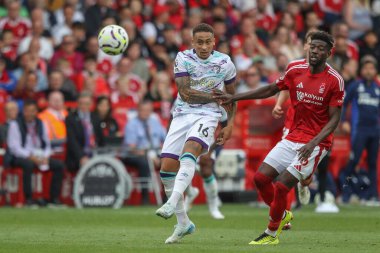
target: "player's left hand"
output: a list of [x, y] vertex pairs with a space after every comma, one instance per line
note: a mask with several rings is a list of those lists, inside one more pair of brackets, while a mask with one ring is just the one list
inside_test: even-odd
[[216, 144], [218, 145], [222, 145], [229, 139], [230, 139], [232, 132], [232, 126], [227, 126], [223, 128], [220, 132], [216, 140]]
[[225, 105], [229, 104], [233, 102], [232, 97], [233, 99], [233, 95], [226, 93], [220, 90], [214, 89], [213, 91], [212, 89], [213, 97], [220, 105]]
[[298, 159], [301, 163], [308, 160], [308, 159], [314, 150], [316, 146], [317, 145], [312, 142], [309, 142], [303, 146], [299, 149], [297, 150], [298, 152]]

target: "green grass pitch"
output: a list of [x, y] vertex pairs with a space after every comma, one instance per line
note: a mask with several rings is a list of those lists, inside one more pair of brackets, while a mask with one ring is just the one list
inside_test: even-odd
[[190, 253], [205, 252], [260, 252], [267, 253], [274, 252], [287, 253], [308, 252], [329, 253], [350, 252], [371, 253], [380, 252], [380, 208], [369, 208], [354, 206], [342, 207], [340, 214], [315, 214], [312, 206], [294, 212], [293, 227], [291, 231], [284, 231], [280, 238], [280, 244], [275, 246], [251, 246], [247, 243], [262, 233], [267, 224], [268, 210], [254, 208], [247, 205], [223, 205], [222, 210], [226, 216], [226, 220], [220, 221], [211, 219], [205, 206], [195, 206], [189, 215], [197, 227], [197, 231], [192, 235], [185, 237], [181, 244], [171, 245], [165, 245], [164, 241], [172, 233], [175, 222], [175, 218], [166, 221], [154, 215], [155, 207], [127, 207], [119, 210], [103, 209], [91, 209], [79, 210], [71, 208], [63, 210], [41, 209], [37, 210], [5, 208], [0, 208], [0, 252], [13, 252], [17, 253], [28, 252], [122, 252], [163, 252]]

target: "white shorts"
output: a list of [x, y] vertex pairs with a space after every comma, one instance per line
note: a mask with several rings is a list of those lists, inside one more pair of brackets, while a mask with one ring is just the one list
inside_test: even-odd
[[283, 131], [282, 139], [285, 139], [286, 137], [289, 133], [289, 129], [285, 127], [284, 126]]
[[178, 116], [173, 119], [171, 123], [170, 128], [163, 145], [161, 156], [161, 158], [170, 158], [178, 160], [183, 151], [184, 146], [187, 140], [191, 140], [197, 142], [203, 147], [202, 154], [208, 153], [209, 148], [214, 142], [214, 134], [220, 118], [214, 117], [201, 115], [189, 114], [186, 115]]
[[305, 180], [313, 174], [319, 163], [324, 157], [327, 153], [327, 149], [317, 145], [306, 162], [301, 163], [298, 159], [298, 149], [305, 145], [304, 143], [297, 143], [284, 139], [283, 139], [272, 149], [266, 157], [264, 162], [272, 167], [280, 174], [286, 169], [290, 173], [299, 180]]

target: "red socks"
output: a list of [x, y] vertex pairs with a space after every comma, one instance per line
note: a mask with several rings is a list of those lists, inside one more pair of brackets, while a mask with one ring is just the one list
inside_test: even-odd
[[285, 210], [287, 205], [287, 195], [291, 189], [290, 189], [282, 183], [277, 181], [274, 185], [274, 199], [270, 207], [270, 216], [271, 220], [270, 220], [268, 228], [272, 231], [276, 231], [278, 228], [280, 224]]
[[265, 175], [260, 172], [256, 172], [254, 177], [254, 181], [256, 185], [257, 189], [264, 201], [270, 207], [274, 197], [274, 193], [273, 182], [272, 184], [273, 179]]

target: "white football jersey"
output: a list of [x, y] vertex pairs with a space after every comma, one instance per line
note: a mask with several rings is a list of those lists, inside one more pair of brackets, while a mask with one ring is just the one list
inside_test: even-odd
[[[176, 77], [190, 76], [190, 84], [191, 88], [197, 90], [209, 93], [211, 93], [213, 89], [223, 90], [225, 85], [233, 84], [236, 76], [236, 68], [228, 55], [215, 51], [212, 52], [208, 59], [204, 60], [200, 58], [196, 55], [195, 48], [181, 52], [179, 52], [175, 60], [174, 73]], [[180, 94], [178, 96], [175, 107], [173, 111], [173, 117], [183, 114], [197, 114], [218, 117], [222, 115], [220, 107], [217, 103], [199, 104], [188, 104], [181, 99]]]

